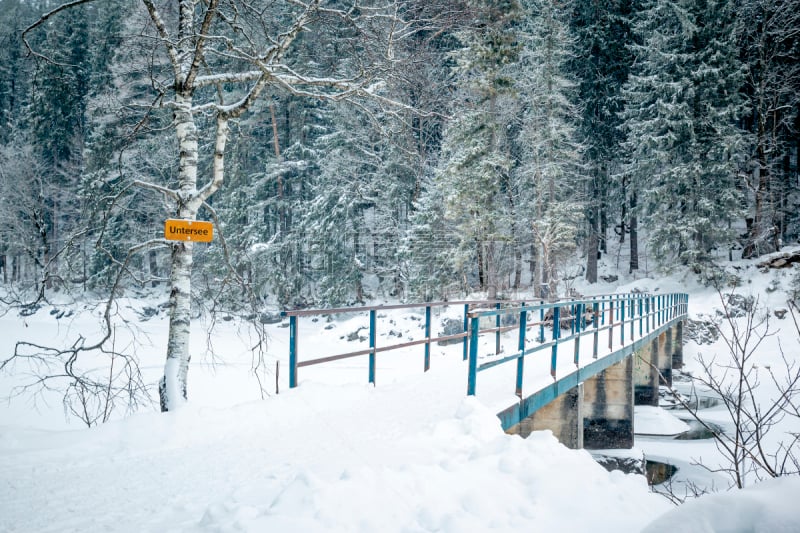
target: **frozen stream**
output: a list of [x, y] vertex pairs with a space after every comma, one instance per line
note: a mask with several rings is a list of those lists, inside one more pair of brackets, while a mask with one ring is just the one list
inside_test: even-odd
[[699, 405], [698, 413], [711, 431], [693, 417], [691, 413], [666, 397], [662, 395], [661, 407], [636, 407], [636, 424], [635, 447], [642, 452], [646, 460], [648, 481], [656, 492], [668, 493], [682, 499], [691, 495], [725, 489], [730, 485], [730, 479], [718, 469], [725, 464], [725, 459], [719, 451], [712, 432], [727, 432], [731, 430], [727, 411], [720, 403], [719, 398], [707, 392], [693, 390], [688, 382], [676, 382], [674, 387], [690, 400], [692, 406]]

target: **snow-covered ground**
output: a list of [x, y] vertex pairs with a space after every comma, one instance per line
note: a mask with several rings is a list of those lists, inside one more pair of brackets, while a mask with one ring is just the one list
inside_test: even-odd
[[[299, 369], [299, 388], [288, 390], [288, 330], [280, 324], [269, 326], [270, 340], [260, 384], [251, 373], [253, 339], [239, 323], [221, 321], [209, 340], [198, 322], [193, 339], [195, 356], [190, 374], [190, 403], [178, 413], [159, 414], [155, 406], [89, 430], [66, 420], [57, 392], [15, 399], [0, 408], [0, 531], [137, 531], [366, 532], [597, 531], [767, 531], [771, 533], [800, 531], [800, 477], [780, 478], [738, 491], [707, 495], [678, 507], [649, 489], [644, 476], [604, 471], [586, 451], [566, 449], [547, 432], [536, 432], [526, 439], [504, 434], [494, 411], [478, 398], [466, 398], [466, 369], [459, 346], [433, 347], [430, 372], [422, 373], [422, 346], [400, 355], [380, 354], [376, 387], [367, 384], [367, 356]], [[693, 483], [724, 489], [728, 481], [693, 464], [719, 460], [713, 441], [677, 441], [651, 436], [679, 432], [684, 424], [669, 411], [639, 409], [637, 423], [636, 450], [679, 467], [676, 483], [689, 477]], [[59, 318], [45, 306], [31, 317], [7, 314], [0, 319], [0, 350], [7, 355], [19, 339], [43, 343], [73, 341], [78, 332], [89, 335], [94, 327], [89, 309]], [[129, 322], [118, 330], [117, 346], [124, 346], [132, 330], [142, 343], [137, 349], [146, 382], [154, 385], [162, 370], [166, 321], [163, 312], [143, 321], [140, 312], [159, 303], [131, 298], [120, 309]], [[334, 321], [302, 321], [301, 357], [319, 356], [362, 346], [341, 338], [363, 326], [364, 317], [348, 316]], [[716, 293], [685, 278], [624, 280], [616, 286], [578, 287], [583, 293], [632, 290], [690, 291], [690, 316], [711, 315], [720, 304]], [[789, 273], [775, 270], [763, 275], [745, 263], [742, 276], [751, 280], [741, 291], [754, 294], [769, 308], [784, 307]], [[788, 318], [773, 324], [781, 332], [765, 341], [763, 365], [779, 363], [779, 347], [792, 359], [800, 361], [800, 342]], [[386, 311], [382, 333], [396, 342], [422, 336], [420, 313]], [[724, 355], [720, 342], [710, 345], [687, 344], [685, 354], [689, 371], [697, 371], [696, 355]], [[23, 364], [0, 376], [0, 398], [22, 381]], [[709, 417], [725, 425], [719, 409], [709, 411]], [[782, 431], [800, 431], [796, 418]]]

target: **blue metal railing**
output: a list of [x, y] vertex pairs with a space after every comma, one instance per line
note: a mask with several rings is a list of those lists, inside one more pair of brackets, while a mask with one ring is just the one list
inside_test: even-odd
[[[467, 395], [475, 395], [478, 373], [506, 363], [516, 362], [517, 368], [515, 393], [521, 398], [525, 357], [550, 348], [550, 372], [552, 379], [556, 379], [559, 345], [574, 340], [573, 363], [580, 368], [580, 342], [583, 337], [592, 336], [592, 359], [599, 358], [599, 335], [604, 330], [608, 330], [608, 352], [614, 351], [614, 329], [618, 330], [620, 349], [634, 341], [637, 322], [640, 338], [671, 322], [685, 317], [688, 310], [688, 295], [683, 293], [656, 295], [641, 293], [601, 296], [566, 302], [543, 303], [502, 309], [475, 310], [469, 313], [470, 331]], [[499, 317], [503, 315], [519, 315], [519, 336], [518, 351], [511, 355], [478, 364], [479, 353], [480, 319], [484, 317]], [[539, 331], [538, 345], [528, 348], [526, 344], [526, 331], [537, 327]], [[546, 325], [552, 328], [552, 338], [548, 342], [544, 338], [544, 329]], [[540, 319], [537, 323], [528, 323], [528, 317], [538, 312]], [[568, 322], [570, 334], [563, 337], [562, 328]], [[626, 326], [630, 335], [626, 340]]]
[[[293, 388], [298, 386], [297, 373], [299, 368], [365, 355], [369, 355], [368, 380], [375, 385], [378, 353], [424, 344], [423, 371], [429, 371], [431, 359], [430, 345], [434, 342], [462, 339], [463, 359], [468, 361], [468, 395], [475, 395], [478, 373], [515, 360], [517, 366], [515, 394], [522, 395], [525, 356], [544, 350], [550, 349], [550, 374], [555, 380], [559, 345], [574, 340], [573, 363], [579, 367], [581, 339], [590, 335], [592, 342], [592, 359], [598, 359], [600, 352], [600, 332], [608, 330], [608, 351], [613, 351], [615, 330], [618, 331], [620, 345], [633, 341], [637, 322], [640, 338], [668, 321], [686, 315], [688, 300], [687, 294], [650, 295], [645, 292], [619, 295], [604, 295], [578, 300], [567, 300], [529, 305], [520, 300], [502, 301], [461, 301], [346, 308], [283, 311], [281, 315], [289, 318], [289, 386]], [[360, 313], [369, 313], [369, 348], [299, 360], [299, 318], [306, 317]], [[425, 309], [425, 338], [377, 347], [378, 310]], [[448, 306], [463, 306], [463, 332], [431, 338], [432, 320], [432, 309]], [[518, 351], [513, 354], [478, 365], [479, 337], [489, 334], [494, 335], [494, 355], [501, 354], [501, 334], [518, 329]], [[481, 317], [494, 317], [494, 327], [480, 329]], [[529, 348], [527, 332], [532, 329], [537, 330], [536, 346]], [[502, 316], [519, 316], [515, 325], [502, 326]], [[545, 339], [545, 328], [552, 330], [550, 341]], [[629, 329], [629, 336], [626, 340], [626, 325]], [[562, 335], [562, 328], [570, 334]]]
[[[290, 339], [289, 344], [289, 385], [291, 389], [297, 386], [297, 372], [300, 367], [322, 364], [328, 362], [365, 355], [369, 355], [369, 382], [374, 385], [377, 367], [376, 353], [406, 348], [424, 343], [423, 371], [428, 371], [430, 367], [430, 345], [434, 342], [463, 339], [463, 361], [468, 359], [468, 340], [470, 323], [468, 316], [471, 308], [491, 306], [496, 311], [501, 311], [503, 306], [524, 304], [521, 300], [487, 301], [465, 301], [435, 302], [416, 304], [405, 304], [351, 308], [319, 309], [284, 311], [280, 315], [289, 318]], [[343, 353], [333, 354], [299, 361], [299, 317], [305, 317], [360, 313], [369, 312], [369, 348]], [[418, 309], [425, 308], [425, 338], [406, 342], [377, 347], [378, 311], [404, 309]], [[432, 309], [447, 306], [463, 306], [463, 332], [431, 338]], [[496, 336], [495, 345], [498, 354], [500, 350], [500, 336], [502, 332], [512, 328], [500, 326], [501, 317], [498, 315], [495, 321], [496, 327], [482, 332], [492, 331]]]

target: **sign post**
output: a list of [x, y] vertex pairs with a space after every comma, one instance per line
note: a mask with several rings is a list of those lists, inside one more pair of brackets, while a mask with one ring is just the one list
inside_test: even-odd
[[167, 240], [202, 242], [211, 242], [213, 238], [213, 224], [210, 222], [179, 219], [167, 219], [165, 222], [164, 235]]

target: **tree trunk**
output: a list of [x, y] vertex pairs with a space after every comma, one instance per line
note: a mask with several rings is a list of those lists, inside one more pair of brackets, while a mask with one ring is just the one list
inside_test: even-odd
[[630, 233], [630, 274], [639, 269], [638, 244], [638, 224], [636, 212], [637, 202], [636, 193], [632, 192], [630, 199], [630, 221], [629, 225]]
[[557, 269], [555, 253], [548, 253], [548, 259], [547, 264], [548, 272], [549, 294], [550, 301], [556, 301], [557, 297], [557, 288], [558, 284]]
[[170, 313], [166, 363], [163, 376], [159, 386], [161, 411], [173, 411], [187, 400], [187, 383], [188, 369], [191, 357], [189, 348], [191, 313], [191, 272], [193, 260], [193, 242], [182, 242], [173, 244], [171, 260], [172, 266], [170, 281], [171, 290], [169, 299]]
[[770, 203], [770, 186], [771, 174], [767, 152], [769, 151], [764, 113], [762, 111], [757, 118], [757, 144], [756, 149], [758, 166], [754, 172], [758, 172], [757, 183], [754, 193], [755, 197], [753, 222], [747, 244], [743, 250], [743, 259], [757, 257], [768, 251], [776, 251], [765, 247], [765, 243], [769, 240], [772, 222], [771, 217], [774, 207]]
[[[157, 256], [155, 250], [151, 250], [148, 255], [149, 261], [149, 267], [150, 275], [152, 278], [156, 278], [160, 275], [158, 273]], [[152, 279], [152, 287], [156, 287], [159, 285], [159, 281], [156, 279]]]
[[481, 290], [486, 290], [486, 284], [484, 264], [484, 257], [483, 244], [478, 240], [476, 249], [477, 253], [477, 262], [478, 270], [479, 286]]
[[[166, 361], [164, 375], [159, 386], [161, 411], [173, 411], [187, 400], [187, 379], [190, 357], [191, 277], [193, 258], [193, 242], [180, 242], [172, 245], [169, 302], [170, 314]], [[197, 195], [198, 140], [196, 127], [192, 114], [190, 97], [178, 95], [176, 99], [175, 122], [180, 151], [179, 178], [180, 200], [176, 217], [194, 221], [199, 207], [194, 200]]]
[[599, 242], [598, 234], [599, 228], [599, 206], [601, 202], [599, 198], [597, 183], [600, 177], [596, 176], [590, 183], [589, 195], [591, 203], [589, 209], [588, 217], [589, 227], [589, 236], [587, 244], [587, 251], [586, 280], [590, 283], [596, 283], [598, 278]]
[[492, 300], [497, 299], [499, 281], [498, 264], [495, 251], [495, 247], [496, 245], [494, 241], [488, 241], [486, 248], [486, 255], [485, 259], [486, 263], [487, 299]]
[[586, 280], [590, 283], [596, 283], [598, 278], [598, 259], [599, 251], [598, 246], [599, 242], [597, 233], [596, 222], [592, 220], [592, 225], [589, 236], [587, 251], [587, 265]]
[[[284, 187], [282, 174], [280, 171], [277, 176], [278, 215], [278, 231], [283, 232], [287, 232], [286, 213], [284, 202]], [[269, 107], [271, 116], [272, 126], [274, 152], [278, 163], [282, 161], [276, 116], [274, 103], [270, 103]]]
[[607, 246], [608, 218], [604, 202], [600, 210], [600, 233], [598, 237], [599, 241], [599, 248], [600, 252], [604, 253], [608, 253]]
[[531, 247], [530, 269], [532, 285], [534, 290], [534, 295], [538, 297], [542, 297], [541, 286], [541, 276], [540, 261], [537, 244], [532, 244]]

